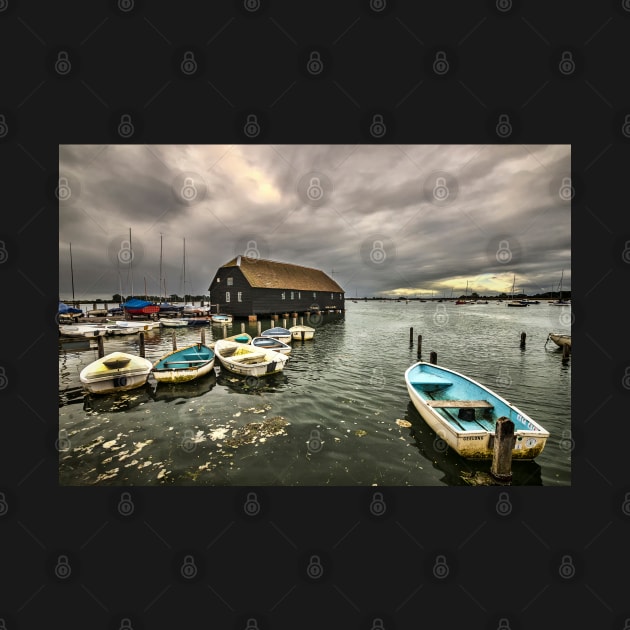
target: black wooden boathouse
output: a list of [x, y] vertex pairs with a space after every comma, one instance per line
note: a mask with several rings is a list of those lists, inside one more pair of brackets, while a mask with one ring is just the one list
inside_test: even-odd
[[219, 268], [209, 288], [211, 305], [213, 312], [220, 312], [239, 317], [320, 311], [335, 311], [344, 309], [344, 291], [336, 282], [320, 270], [297, 265], [239, 255]]

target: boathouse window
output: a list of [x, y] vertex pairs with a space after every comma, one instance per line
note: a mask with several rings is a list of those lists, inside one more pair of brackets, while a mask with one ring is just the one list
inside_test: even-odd
[[316, 298], [316, 292], [313, 292], [313, 298]]
[[237, 300], [238, 302], [242, 302], [242, 292], [238, 291], [240, 292], [237, 292]]
[[333, 298], [334, 300], [334, 295], [332, 292], [330, 296], [332, 300]]
[[281, 299], [284, 300], [285, 300], [285, 296], [286, 298], [285, 292], [282, 292], [281, 295]]
[[294, 293], [292, 290], [290, 294], [290, 299], [293, 300], [294, 298]]
[[221, 279], [219, 276], [216, 280], [217, 283], [220, 283]]
[[233, 284], [233, 279], [232, 277], [228, 277], [226, 281], [227, 286], [232, 286]]
[[226, 292], [225, 295], [225, 302], [230, 302], [230, 292]]
[[298, 292], [298, 299], [301, 299], [301, 292]]

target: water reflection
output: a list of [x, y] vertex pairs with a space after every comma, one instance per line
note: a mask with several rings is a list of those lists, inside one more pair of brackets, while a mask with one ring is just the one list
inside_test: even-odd
[[188, 382], [178, 383], [157, 382], [154, 394], [154, 400], [166, 402], [173, 401], [182, 398], [199, 398], [211, 391], [217, 383], [216, 372], [213, 370], [208, 374]]

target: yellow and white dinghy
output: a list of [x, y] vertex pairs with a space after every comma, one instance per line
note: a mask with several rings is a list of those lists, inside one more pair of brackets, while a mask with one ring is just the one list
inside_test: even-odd
[[80, 381], [89, 392], [96, 394], [107, 394], [134, 389], [145, 384], [152, 369], [153, 365], [148, 359], [138, 356], [122, 352], [113, 352], [87, 365], [80, 373]]

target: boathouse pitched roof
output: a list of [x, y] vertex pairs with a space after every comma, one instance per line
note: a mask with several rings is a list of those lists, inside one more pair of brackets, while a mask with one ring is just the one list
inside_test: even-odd
[[261, 288], [295, 289], [295, 290], [314, 291], [344, 292], [340, 285], [320, 270], [298, 265], [238, 255], [221, 267], [239, 267], [245, 278], [252, 287]]

